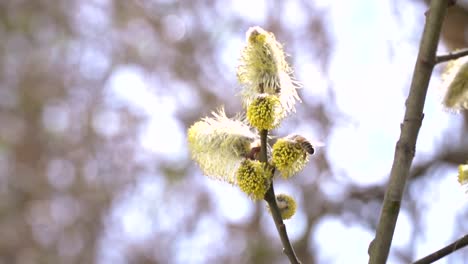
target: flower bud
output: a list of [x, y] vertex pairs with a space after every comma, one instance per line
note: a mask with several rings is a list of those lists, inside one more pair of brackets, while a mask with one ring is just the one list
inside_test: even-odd
[[275, 36], [261, 28], [257, 26], [250, 28], [247, 32], [247, 44], [243, 49], [241, 55], [240, 62], [237, 69], [237, 74], [238, 80], [242, 87], [241, 93], [243, 104], [246, 108], [256, 99], [258, 95], [265, 93], [271, 95], [277, 95], [280, 101], [281, 106], [286, 114], [295, 111], [295, 102], [300, 100], [296, 90], [301, 85], [292, 78], [292, 70], [285, 59], [286, 56], [280, 43], [276, 41]]
[[231, 183], [235, 183], [235, 174], [240, 164], [251, 151], [251, 144], [258, 140], [258, 136], [250, 130], [250, 128], [245, 122], [239, 118], [231, 118], [226, 117], [224, 110], [220, 109], [217, 113], [213, 113], [213, 117], [207, 117], [193, 124], [188, 130], [188, 140], [190, 152], [192, 157], [200, 167], [204, 174], [212, 178], [222, 180]]
[[455, 111], [459, 111], [463, 109], [468, 109], [468, 57], [462, 57], [460, 58], [449, 62], [443, 75], [442, 76], [443, 82], [441, 86], [445, 93], [443, 100], [444, 106], [451, 110]]
[[273, 129], [277, 127], [284, 116], [280, 102], [276, 95], [272, 95], [262, 94], [255, 99], [248, 107], [247, 114], [247, 119], [251, 125], [259, 130], [263, 130], [264, 129], [269, 130]]
[[458, 170], [458, 182], [462, 185], [466, 185], [468, 182], [468, 164], [461, 164], [463, 165], [459, 165]]
[[265, 170], [264, 164], [258, 161], [246, 159], [240, 165], [236, 173], [237, 177], [237, 183], [241, 190], [254, 200], [258, 200], [263, 199], [266, 192], [270, 186], [271, 180], [272, 172], [268, 170]]
[[[296, 202], [291, 196], [284, 194], [278, 194], [280, 195], [276, 195], [276, 202], [280, 211], [281, 216], [283, 220], [289, 219], [295, 214], [296, 210], [297, 207]], [[267, 205], [268, 212], [271, 214], [271, 210], [269, 206]]]

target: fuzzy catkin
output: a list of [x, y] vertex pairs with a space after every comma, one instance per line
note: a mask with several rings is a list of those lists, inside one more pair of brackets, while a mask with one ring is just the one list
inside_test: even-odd
[[217, 112], [213, 112], [213, 117], [207, 117], [195, 123], [188, 130], [188, 140], [190, 152], [192, 157], [200, 167], [206, 176], [234, 184], [236, 180], [235, 174], [240, 164], [250, 152], [250, 147], [252, 143], [258, 140], [258, 136], [252, 132], [246, 122], [240, 118], [228, 118], [222, 108]]

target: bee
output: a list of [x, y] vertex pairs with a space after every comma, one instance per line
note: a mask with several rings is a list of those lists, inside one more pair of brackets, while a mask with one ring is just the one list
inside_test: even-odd
[[[275, 80], [269, 85], [273, 87], [270, 88], [263, 83], [264, 82], [259, 83], [258, 88], [258, 92], [261, 94], [265, 93], [272, 94], [272, 91], [274, 91], [273, 95], [274, 94], [280, 94], [281, 90], [281, 88], [279, 84], [279, 80]], [[275, 79], [277, 78], [275, 77], [274, 77]], [[269, 90], [266, 90], [267, 89]]]
[[257, 147], [252, 147], [250, 151], [245, 156], [245, 158], [252, 160], [257, 160], [259, 159], [259, 155], [261, 147], [259, 146]]
[[289, 200], [286, 198], [290, 198], [288, 197], [284, 195], [277, 195], [276, 197], [276, 201], [279, 209], [281, 210], [279, 211], [285, 211], [289, 209], [290, 209]]
[[[261, 143], [260, 140], [254, 140], [250, 145], [250, 151], [243, 156], [246, 158], [252, 160], [259, 160], [260, 156], [261, 147]], [[267, 157], [271, 157], [271, 148], [268, 144], [267, 149]]]
[[[296, 202], [291, 196], [284, 194], [280, 194], [276, 195], [276, 202], [281, 216], [283, 220], [289, 219], [290, 218], [295, 214], [297, 206]], [[267, 205], [268, 212], [271, 214], [271, 211], [269, 206]]]
[[313, 145], [304, 137], [296, 134], [297, 135], [292, 135], [288, 136], [288, 138], [298, 144], [299, 144], [300, 147], [309, 154], [311, 155], [314, 154], [315, 150]]

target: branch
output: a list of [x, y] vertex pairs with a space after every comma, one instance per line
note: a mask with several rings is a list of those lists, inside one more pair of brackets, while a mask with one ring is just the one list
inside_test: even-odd
[[466, 235], [461, 238], [445, 247], [421, 259], [414, 262], [412, 263], [415, 264], [427, 264], [432, 263], [454, 252], [459, 249], [464, 247], [468, 245], [468, 235]]
[[[289, 259], [291, 264], [301, 264], [297, 257], [291, 244], [284, 224], [281, 216], [280, 211], [277, 205], [273, 186], [273, 182], [272, 182], [264, 198], [267, 203], [268, 203], [272, 216], [283, 246], [283, 252]], [[268, 130], [261, 130], [260, 133], [261, 144], [260, 157], [259, 161], [267, 164], [267, 140]]]
[[435, 60], [435, 64], [441, 63], [444, 62], [451, 60], [454, 60], [468, 55], [468, 49], [464, 49], [466, 50], [461, 50], [449, 53], [450, 54], [437, 56]]
[[411, 165], [414, 157], [417, 138], [423, 117], [423, 109], [428, 86], [434, 66], [436, 49], [438, 44], [442, 23], [447, 7], [447, 1], [433, 0], [431, 2], [430, 11], [427, 18], [420, 45], [418, 56], [413, 74], [412, 81], [408, 97], [406, 101], [406, 109], [403, 123], [401, 126], [401, 132], [400, 137], [396, 145], [394, 159], [390, 175], [389, 183], [385, 195], [375, 238], [369, 246], [370, 264], [379, 264], [386, 263], [388, 256], [401, 204], [403, 194]]

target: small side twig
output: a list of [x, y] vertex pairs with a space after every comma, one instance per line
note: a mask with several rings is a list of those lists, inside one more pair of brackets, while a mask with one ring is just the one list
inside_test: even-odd
[[[289, 259], [291, 264], [301, 264], [297, 257], [291, 244], [284, 224], [278, 207], [276, 201], [273, 185], [272, 183], [266, 193], [264, 199], [268, 203], [272, 216], [283, 246], [283, 252]], [[267, 142], [268, 130], [261, 130], [260, 133], [261, 147], [259, 160], [266, 163], [268, 159], [267, 156]]]
[[468, 245], [468, 235], [466, 235], [454, 242], [441, 249], [434, 252], [429, 255], [414, 262], [412, 263], [415, 264], [427, 264], [432, 263], [456, 251], [457, 250], [462, 248]]
[[452, 52], [446, 55], [441, 55], [437, 56], [435, 60], [435, 64], [457, 59], [461, 57], [468, 56], [468, 49], [463, 49], [465, 50], [461, 50], [453, 52]]

